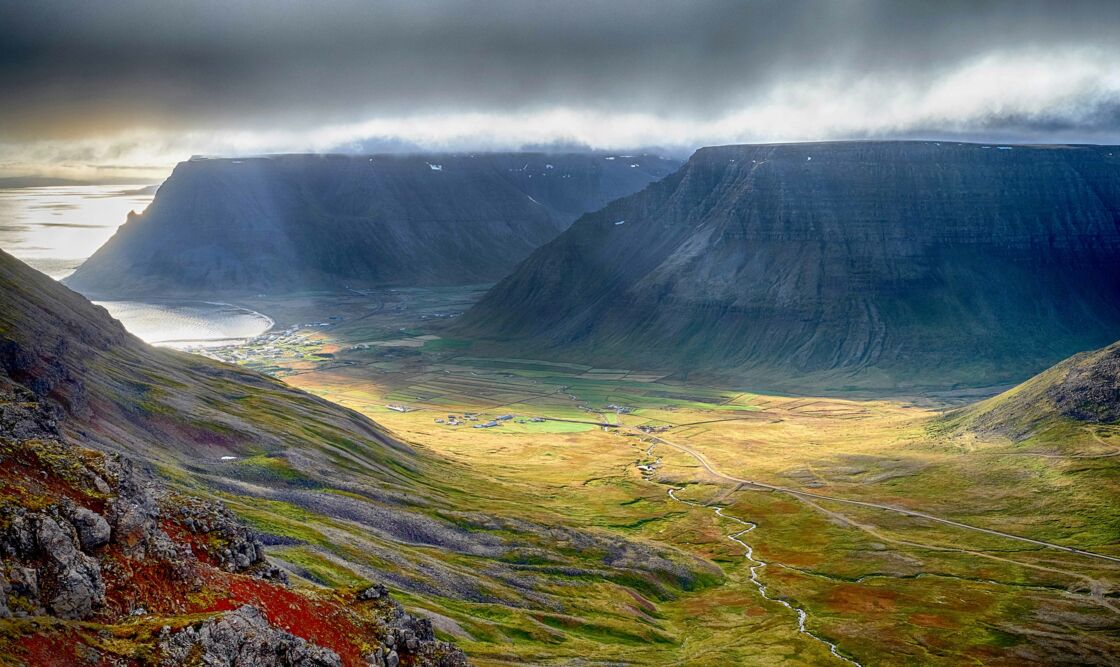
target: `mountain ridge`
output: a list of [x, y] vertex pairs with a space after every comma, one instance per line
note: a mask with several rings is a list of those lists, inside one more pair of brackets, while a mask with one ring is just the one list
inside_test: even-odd
[[472, 308], [452, 331], [507, 353], [574, 356], [605, 367], [631, 366], [689, 372], [729, 374], [775, 388], [799, 387], [790, 377], [809, 378], [814, 388], [994, 385], [1018, 379], [1073, 352], [1109, 343], [1120, 329], [1120, 150], [1091, 146], [1018, 147], [941, 142], [832, 142], [700, 148], [677, 173], [576, 222], [555, 240], [537, 250]]
[[476, 154], [284, 155], [249, 158], [194, 159], [179, 164], [144, 213], [131, 215], [119, 231], [64, 282], [85, 294], [102, 296], [286, 292], [396, 285], [455, 285], [488, 283], [500, 278], [536, 247], [554, 237], [576, 218], [673, 171], [679, 162], [650, 155], [618, 156], [603, 154], [481, 153]]
[[148, 346], [128, 332], [101, 307], [0, 251], [0, 374], [27, 387], [58, 411], [64, 432], [75, 439], [153, 463], [197, 467], [221, 457], [254, 454], [307, 456], [307, 439], [328, 443], [329, 457], [374, 471], [387, 482], [409, 484], [400, 475], [413, 465], [414, 452], [368, 418], [267, 377], [195, 355]]

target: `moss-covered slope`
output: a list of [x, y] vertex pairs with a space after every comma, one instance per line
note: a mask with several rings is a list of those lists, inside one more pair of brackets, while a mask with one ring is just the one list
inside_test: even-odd
[[1021, 440], [1047, 432], [1076, 429], [1091, 425], [1106, 426], [1120, 424], [1120, 341], [1101, 349], [1077, 354], [1004, 393], [947, 415], [942, 422], [945, 426], [1005, 436], [1013, 440]]

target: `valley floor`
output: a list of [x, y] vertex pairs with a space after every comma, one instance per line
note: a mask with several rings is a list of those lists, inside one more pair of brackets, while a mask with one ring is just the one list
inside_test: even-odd
[[[937, 426], [938, 408], [912, 402], [769, 396], [734, 388], [687, 385], [641, 369], [592, 368], [573, 363], [489, 357], [462, 341], [440, 337], [441, 324], [478, 297], [478, 290], [395, 290], [249, 305], [278, 321], [277, 329], [247, 344], [208, 352], [248, 366], [368, 415], [440, 461], [425, 472], [433, 489], [454, 505], [465, 528], [501, 537], [526, 521], [550, 528], [539, 536], [556, 556], [528, 550], [495, 554], [405, 544], [406, 556], [432, 563], [432, 570], [478, 580], [478, 586], [402, 585], [398, 598], [433, 617], [441, 634], [456, 641], [478, 664], [562, 664], [575, 661], [639, 664], [1017, 664], [1065, 661], [1103, 665], [1120, 660], [1120, 461], [1120, 430], [1093, 427], [1058, 441], [1014, 445], [1010, 441], [948, 434]], [[335, 513], [226, 500], [265, 532], [284, 533], [270, 553], [312, 584], [345, 584], [362, 580], [363, 567], [393, 568], [383, 555], [367, 558], [355, 547], [359, 529]], [[573, 531], [584, 531], [693, 558], [682, 568], [665, 565], [648, 551], [583, 547]], [[317, 539], [306, 539], [296, 525], [321, 526]], [[243, 460], [216, 465], [272, 466], [276, 463]], [[623, 573], [644, 569], [658, 573], [653, 580]]]

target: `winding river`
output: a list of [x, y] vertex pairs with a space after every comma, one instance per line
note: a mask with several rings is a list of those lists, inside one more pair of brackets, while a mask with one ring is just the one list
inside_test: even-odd
[[[715, 506], [711, 507], [679, 498], [675, 494], [683, 489], [670, 487], [668, 494], [674, 501], [694, 507], [711, 509], [720, 517], [746, 527], [728, 535], [727, 538], [744, 548], [744, 558], [751, 564], [749, 568], [750, 580], [764, 600], [778, 603], [797, 614], [798, 632], [827, 647], [832, 655], [848, 664], [863, 667], [860, 663], [841, 654], [836, 644], [807, 629], [806, 624], [808, 617], [806, 610], [787, 601], [769, 594], [766, 586], [759, 577], [759, 570], [768, 564], [755, 557], [753, 548], [740, 538], [757, 528], [757, 524], [724, 513], [724, 507]], [[647, 480], [651, 480], [652, 473], [660, 462], [658, 457], [652, 466], [645, 466], [640, 470]], [[646, 449], [646, 455], [651, 456], [656, 443]]]

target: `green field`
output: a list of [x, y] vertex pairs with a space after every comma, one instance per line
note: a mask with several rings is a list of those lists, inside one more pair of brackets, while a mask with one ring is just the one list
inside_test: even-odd
[[[416, 296], [425, 308], [295, 333], [284, 354], [261, 361], [250, 346], [243, 364], [267, 364], [289, 383], [367, 414], [424, 455], [399, 495], [382, 492], [375, 479], [351, 470], [335, 481], [301, 465], [256, 457], [241, 462], [247, 484], [265, 475], [292, 490], [268, 502], [228, 495], [230, 505], [264, 531], [293, 541], [272, 551], [309, 585], [351, 585], [358, 579], [384, 579], [411, 608], [427, 610], [442, 636], [455, 640], [479, 664], [568, 664], [576, 661], [637, 664], [991, 664], [1014, 665], [1063, 659], [1107, 662], [1120, 653], [1120, 562], [1016, 539], [1020, 537], [1120, 558], [1120, 457], [1077, 458], [1078, 454], [1120, 446], [1116, 429], [1061, 431], [1024, 443], [945, 426], [940, 409], [901, 401], [769, 396], [741, 387], [695, 386], [633, 369], [594, 369], [572, 363], [478, 356], [438, 337], [440, 329], [415, 314], [441, 308]], [[366, 513], [401, 510], [456, 528], [441, 547], [383, 529]], [[399, 347], [353, 347], [355, 340], [371, 340], [376, 330]], [[435, 421], [474, 412], [479, 420], [453, 426]], [[472, 428], [506, 413], [514, 417], [496, 428]], [[409, 484], [423, 488], [423, 502], [409, 497]], [[399, 340], [423, 338], [418, 346], [401, 347]], [[797, 608], [805, 613], [805, 632], [799, 630]], [[692, 451], [720, 474], [706, 471]]]

